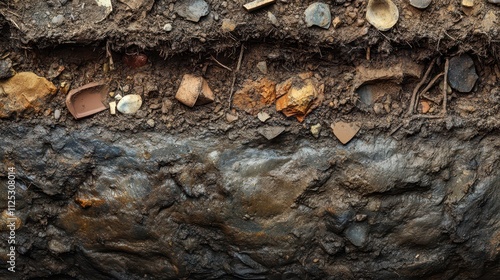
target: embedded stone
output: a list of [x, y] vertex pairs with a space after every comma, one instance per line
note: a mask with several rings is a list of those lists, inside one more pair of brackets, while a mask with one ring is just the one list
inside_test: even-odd
[[428, 7], [432, 1], [433, 0], [410, 0], [410, 5], [412, 5], [412, 6], [420, 9], [424, 9]]
[[50, 81], [31, 72], [21, 72], [6, 80], [0, 81], [0, 118], [5, 118], [10, 116], [14, 113], [21, 113], [27, 109], [31, 108], [38, 112], [44, 109], [46, 109], [45, 104], [49, 96], [50, 96], [56, 93], [57, 89]]
[[140, 95], [132, 94], [124, 96], [118, 103], [117, 106], [117, 110], [122, 113], [125, 114], [133, 114], [137, 112], [140, 108], [142, 104], [142, 99]]
[[471, 92], [478, 78], [473, 60], [468, 54], [464, 54], [462, 55], [451, 58], [449, 63], [448, 80], [451, 87], [459, 92], [466, 93]]
[[195, 22], [199, 21], [201, 17], [208, 15], [210, 10], [208, 3], [203, 0], [182, 0], [176, 2], [175, 10], [177, 14], [187, 20]]
[[328, 4], [317, 2], [312, 4], [306, 9], [305, 14], [305, 20], [308, 27], [317, 26], [326, 29], [330, 28], [331, 22], [331, 14], [330, 9]]

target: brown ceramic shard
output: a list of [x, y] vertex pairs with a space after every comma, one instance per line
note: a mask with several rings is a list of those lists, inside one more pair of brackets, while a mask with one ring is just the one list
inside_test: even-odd
[[331, 126], [332, 129], [334, 134], [342, 144], [346, 144], [357, 134], [360, 129], [360, 127], [358, 123], [348, 123], [340, 121], [333, 124]]
[[77, 119], [92, 115], [102, 111], [106, 109], [105, 102], [107, 97], [108, 91], [108, 87], [105, 83], [101, 82], [93, 82], [76, 89], [70, 91], [66, 98], [66, 104], [68, 109], [75, 119]]

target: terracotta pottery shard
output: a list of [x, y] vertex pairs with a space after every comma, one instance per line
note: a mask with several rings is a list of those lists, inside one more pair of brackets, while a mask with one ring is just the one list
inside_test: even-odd
[[84, 117], [95, 114], [104, 110], [106, 110], [105, 104], [108, 92], [108, 86], [103, 82], [93, 82], [79, 88], [70, 91], [66, 98], [66, 105], [68, 109], [75, 119], [83, 118]]
[[331, 126], [332, 129], [334, 134], [341, 143], [345, 145], [346, 144], [357, 134], [360, 129], [360, 127], [358, 123], [348, 123], [340, 121], [333, 124]]
[[215, 97], [213, 93], [209, 87], [205, 79], [189, 74], [185, 74], [182, 79], [181, 84], [176, 94], [175, 98], [182, 103], [190, 107], [197, 105], [203, 105], [214, 101]]

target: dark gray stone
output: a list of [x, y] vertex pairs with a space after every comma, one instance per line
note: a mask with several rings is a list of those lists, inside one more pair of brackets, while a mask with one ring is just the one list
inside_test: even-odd
[[6, 79], [12, 77], [15, 73], [15, 72], [12, 68], [12, 62], [11, 60], [7, 58], [8, 59], [0, 60], [0, 79]]
[[450, 59], [448, 75], [448, 80], [451, 87], [459, 92], [466, 93], [470, 92], [473, 88], [478, 78], [474, 64], [472, 59], [468, 54], [464, 54], [459, 56], [456, 56]]

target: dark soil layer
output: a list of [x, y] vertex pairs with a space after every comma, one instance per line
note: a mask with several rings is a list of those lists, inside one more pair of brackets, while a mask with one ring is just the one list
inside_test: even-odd
[[[458, 1], [440, 0], [424, 10], [415, 9], [405, 1], [395, 1], [401, 14], [398, 24], [388, 32], [379, 32], [364, 20], [366, 1], [327, 1], [338, 24], [327, 29], [305, 26], [303, 12], [312, 1], [282, 1], [251, 14], [241, 8], [246, 1], [209, 1], [211, 12], [197, 23], [186, 21], [175, 13], [175, 1], [135, 1], [144, 5], [133, 9], [119, 1], [111, 1], [114, 9], [106, 18], [93, 0], [53, 1], [5, 1], [0, 4], [0, 59], [9, 58], [17, 72], [30, 71], [48, 79], [60, 89], [45, 105], [0, 119], [0, 210], [7, 208], [7, 167], [16, 167], [17, 184], [16, 211], [22, 225], [16, 231], [16, 273], [7, 272], [7, 234], [2, 217], [0, 261], [2, 279], [452, 279], [498, 279], [500, 275], [500, 201], [499, 194], [500, 63], [500, 6], [476, 0], [473, 9], [463, 8]], [[278, 84], [306, 72], [320, 85], [324, 85], [324, 101], [300, 122], [277, 111], [274, 103], [256, 105], [236, 102], [243, 89], [264, 77]], [[62, 83], [74, 88], [102, 80], [117, 94], [140, 94], [144, 102], [135, 115], [111, 114], [107, 111], [76, 121], [66, 108]], [[465, 54], [472, 58], [478, 77], [470, 93], [449, 92], [444, 111], [442, 89], [437, 84], [421, 95], [414, 113], [408, 114], [413, 91], [433, 61], [427, 82], [446, 70], [446, 60]], [[203, 75], [215, 95], [215, 103], [189, 108], [174, 99], [184, 74]], [[329, 126], [338, 121], [360, 124], [361, 129], [347, 146], [339, 143]], [[270, 141], [262, 136], [262, 128], [281, 128], [285, 132]], [[368, 105], [359, 90], [368, 84], [378, 87]], [[138, 55], [148, 56], [146, 66], [138, 67], [129, 61]], [[221, 28], [224, 21], [236, 24], [232, 32]], [[258, 62], [267, 62], [267, 75], [257, 68]], [[318, 136], [311, 135], [311, 126], [322, 125]], [[257, 116], [260, 111], [272, 117], [263, 123]], [[63, 15], [63, 23], [53, 24], [56, 15]], [[268, 12], [273, 13], [279, 24], [270, 22]]]

